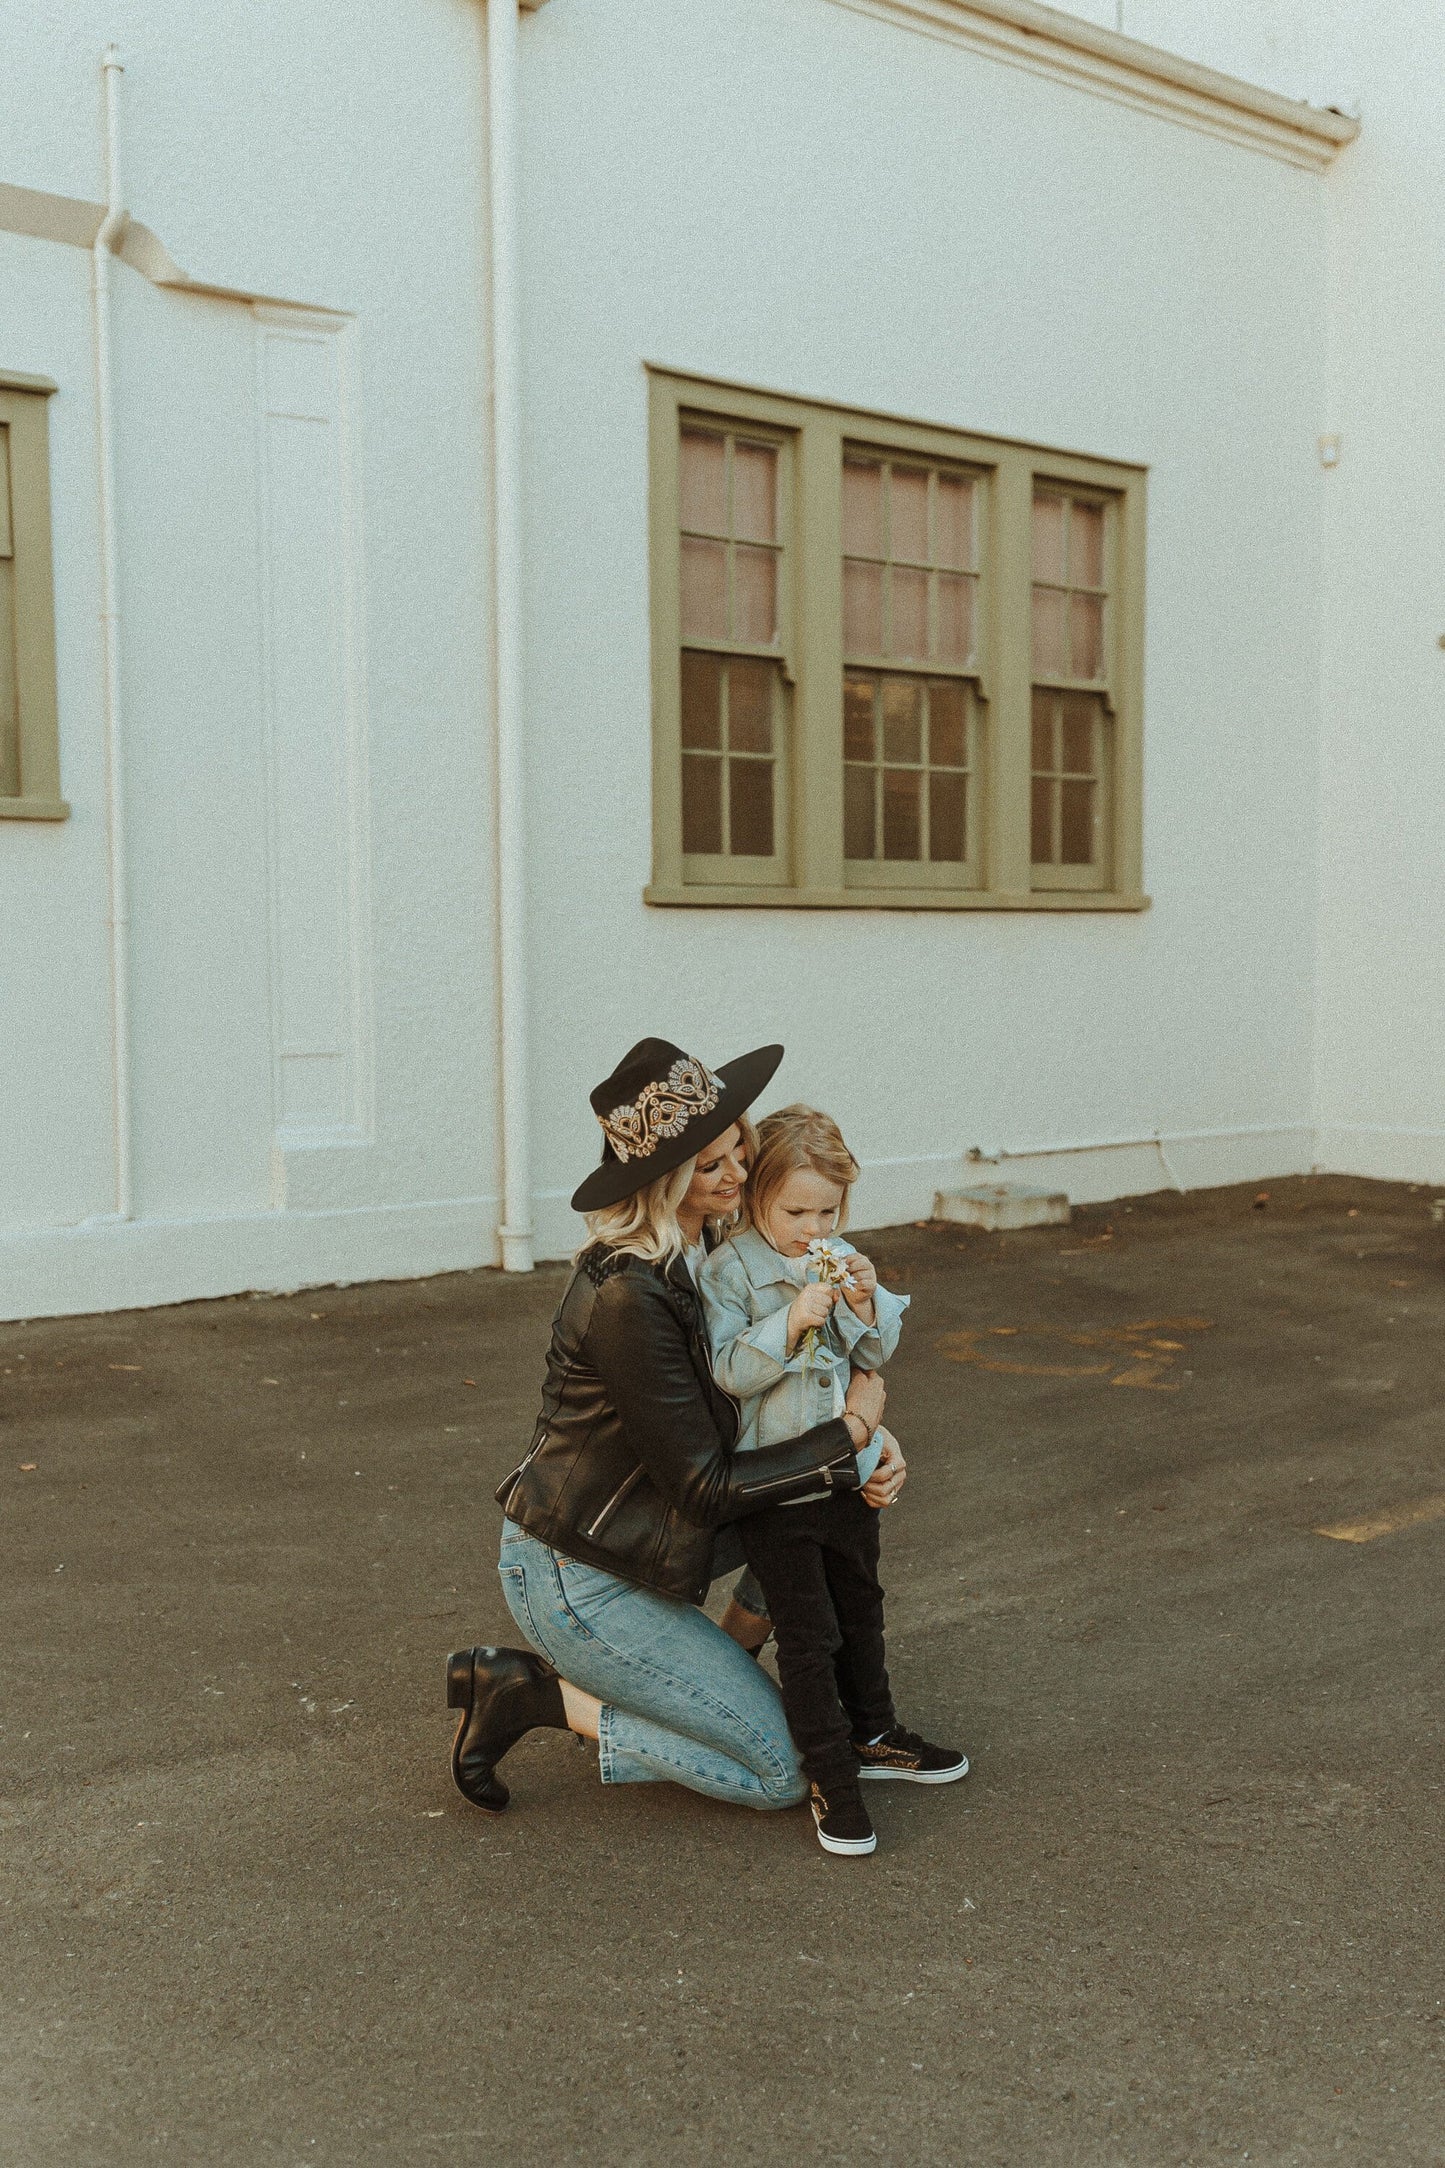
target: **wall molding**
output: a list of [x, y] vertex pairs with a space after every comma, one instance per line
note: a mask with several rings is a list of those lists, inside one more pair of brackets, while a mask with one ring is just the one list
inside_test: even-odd
[[254, 306], [263, 704], [268, 790], [267, 849], [275, 1143], [283, 1150], [370, 1141], [373, 1130], [369, 797], [361, 570], [362, 531], [355, 470], [355, 326], [349, 317]]
[[833, 4], [975, 52], [1307, 170], [1321, 172], [1360, 131], [1358, 118], [1287, 98], [1032, 0], [831, 0]]
[[[32, 1227], [0, 1233], [0, 1321], [109, 1312], [257, 1292], [288, 1293], [307, 1287], [419, 1278], [499, 1264], [500, 1199], [491, 1193], [396, 1205], [129, 1222], [103, 1218], [65, 1227]], [[1322, 1170], [1445, 1188], [1445, 1131], [1283, 1123], [1278, 1128], [1165, 1132], [1170, 1159], [1189, 1191]], [[1075, 1203], [1102, 1203], [1166, 1189], [1156, 1147], [1120, 1140], [1007, 1163], [1007, 1178], [1065, 1188]], [[855, 1221], [859, 1231], [903, 1224], [928, 1216], [935, 1191], [988, 1177], [990, 1171], [956, 1150], [872, 1162], [858, 1185]], [[553, 1262], [569, 1256], [585, 1232], [564, 1190], [546, 1190], [534, 1196], [539, 1257]]]
[[124, 1311], [254, 1292], [289, 1293], [306, 1287], [428, 1277], [498, 1263], [498, 1198], [480, 1195], [419, 1203], [314, 1212], [286, 1211], [187, 1219], [93, 1220], [75, 1225], [0, 1233], [0, 1321]]
[[[107, 212], [104, 205], [0, 181], [0, 231], [90, 251]], [[116, 255], [156, 287], [249, 304], [262, 303], [276, 310], [309, 309], [321, 306], [225, 285], [192, 275], [177, 263], [160, 238], [146, 224], [130, 219]]]
[[1421, 1184], [1430, 1187], [1445, 1186], [1445, 1129], [1360, 1123], [1327, 1122], [1320, 1124], [1316, 1149], [1320, 1166], [1326, 1170], [1381, 1180]]
[[[1173, 1189], [1192, 1191], [1306, 1173], [1314, 1168], [1317, 1148], [1313, 1123], [1281, 1121], [1274, 1124], [1163, 1132], [1161, 1139], [1119, 1138], [1038, 1148], [1030, 1153], [1001, 1152], [998, 1159], [970, 1160], [963, 1148], [866, 1160], [850, 1204], [850, 1224], [858, 1231], [909, 1224], [930, 1217], [936, 1193], [994, 1180], [1065, 1190], [1074, 1203], [1090, 1204]], [[581, 1219], [570, 1211], [567, 1191], [547, 1190], [533, 1197], [537, 1257], [554, 1261], [571, 1254], [586, 1234]]]

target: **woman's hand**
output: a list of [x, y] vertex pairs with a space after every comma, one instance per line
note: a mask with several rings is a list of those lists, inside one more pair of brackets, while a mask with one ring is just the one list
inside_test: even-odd
[[845, 1259], [845, 1267], [854, 1282], [853, 1286], [842, 1290], [847, 1304], [863, 1323], [871, 1325], [876, 1321], [874, 1298], [878, 1285], [877, 1272], [871, 1261], [864, 1255], [854, 1252]]
[[837, 1299], [838, 1289], [819, 1283], [811, 1283], [802, 1289], [789, 1307], [787, 1323], [787, 1342], [790, 1354], [808, 1331], [821, 1328], [828, 1322]]
[[867, 1444], [881, 1421], [886, 1401], [886, 1391], [881, 1376], [876, 1372], [854, 1371], [850, 1380], [845, 1403], [845, 1414], [858, 1418], [864, 1427], [863, 1445]]
[[861, 1494], [866, 1503], [876, 1508], [890, 1506], [895, 1502], [906, 1480], [906, 1462], [897, 1441], [889, 1431], [881, 1432], [882, 1457], [876, 1470]]

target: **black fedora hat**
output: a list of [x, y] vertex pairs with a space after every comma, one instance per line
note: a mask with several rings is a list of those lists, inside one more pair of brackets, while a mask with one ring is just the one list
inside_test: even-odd
[[572, 1196], [572, 1207], [582, 1213], [620, 1201], [680, 1166], [733, 1125], [769, 1083], [784, 1055], [782, 1045], [766, 1045], [713, 1070], [669, 1041], [650, 1037], [635, 1044], [610, 1075], [589, 1096], [604, 1133], [603, 1159]]

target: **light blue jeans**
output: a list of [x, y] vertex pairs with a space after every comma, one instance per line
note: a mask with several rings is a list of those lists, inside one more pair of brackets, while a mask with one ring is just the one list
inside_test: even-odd
[[764, 1670], [699, 1609], [568, 1558], [505, 1521], [498, 1567], [508, 1607], [527, 1642], [556, 1667], [563, 1678], [603, 1703], [598, 1727], [600, 1771], [604, 1784], [672, 1781], [713, 1798], [761, 1809], [790, 1807], [808, 1796], [777, 1689]]

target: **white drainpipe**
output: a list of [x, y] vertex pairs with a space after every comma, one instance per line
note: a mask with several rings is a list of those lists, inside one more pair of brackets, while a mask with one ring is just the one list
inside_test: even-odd
[[522, 736], [520, 395], [521, 384], [518, 288], [517, 129], [519, 0], [486, 0], [490, 207], [493, 511], [493, 613], [497, 820], [497, 950], [503, 1198], [503, 1218], [499, 1230], [504, 1270], [523, 1273], [532, 1269], [527, 988], [524, 769]]
[[133, 1218], [131, 1073], [129, 998], [129, 926], [124, 791], [124, 742], [121, 686], [110, 277], [112, 257], [124, 241], [130, 215], [122, 206], [118, 122], [118, 95], [122, 64], [113, 44], [102, 57], [107, 207], [92, 248], [92, 284], [98, 459], [104, 730], [105, 735], [112, 1045], [115, 1217], [125, 1222]]

